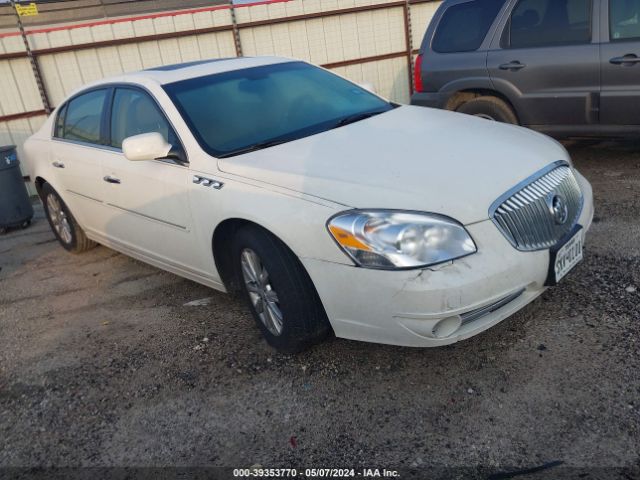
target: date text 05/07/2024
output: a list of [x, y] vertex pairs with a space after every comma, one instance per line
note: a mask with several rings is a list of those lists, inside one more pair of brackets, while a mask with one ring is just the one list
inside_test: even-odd
[[282, 469], [274, 468], [248, 468], [246, 469], [233, 469], [233, 476], [237, 478], [293, 478], [297, 477], [324, 478], [400, 478], [399, 472], [395, 470], [372, 468], [364, 468], [360, 470], [353, 469], [325, 468], [308, 468], [303, 470], [299, 470], [291, 468]]

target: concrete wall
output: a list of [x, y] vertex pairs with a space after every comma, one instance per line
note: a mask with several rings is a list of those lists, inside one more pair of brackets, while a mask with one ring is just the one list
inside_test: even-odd
[[[270, 3], [239, 7], [235, 9], [243, 56], [280, 55], [306, 60], [329, 68], [355, 81], [372, 83], [380, 94], [396, 102], [408, 102], [410, 93], [409, 49], [407, 43], [405, 25], [405, 2], [382, 0], [282, 0]], [[70, 92], [88, 82], [120, 73], [161, 65], [211, 58], [234, 57], [236, 53], [230, 10], [225, 7], [209, 7], [190, 11], [166, 12], [139, 17], [114, 19], [81, 25], [56, 26], [48, 29], [32, 29], [28, 36], [31, 47], [36, 53], [47, 95], [52, 106], [59, 104]], [[46, 117], [37, 113], [43, 106], [29, 60], [19, 56], [25, 47], [20, 36], [0, 34], [0, 144], [17, 144], [19, 149], [23, 141], [40, 126]], [[412, 25], [412, 48], [418, 48], [427, 25], [440, 2], [413, 0], [410, 10]], [[30, 111], [28, 118], [6, 119], [10, 115], [22, 115]]]

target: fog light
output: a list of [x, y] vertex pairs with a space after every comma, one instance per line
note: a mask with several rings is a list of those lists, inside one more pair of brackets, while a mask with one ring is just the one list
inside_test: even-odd
[[443, 339], [449, 337], [455, 333], [462, 325], [462, 321], [460, 316], [451, 316], [439, 321], [433, 328], [433, 334], [436, 338]]

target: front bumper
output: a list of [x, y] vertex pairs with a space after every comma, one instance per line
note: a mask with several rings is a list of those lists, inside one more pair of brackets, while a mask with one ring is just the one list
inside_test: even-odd
[[[302, 260], [317, 289], [335, 333], [338, 337], [371, 342], [416, 347], [432, 347], [450, 344], [473, 336], [487, 329], [521, 309], [544, 292], [550, 257], [548, 250], [529, 252], [517, 251], [490, 220], [466, 226], [478, 247], [476, 254], [437, 267], [407, 271], [388, 271], [374, 270], [310, 259]], [[578, 222], [586, 233], [591, 225], [593, 214], [592, 188], [583, 177], [576, 174], [584, 196], [584, 206]]]

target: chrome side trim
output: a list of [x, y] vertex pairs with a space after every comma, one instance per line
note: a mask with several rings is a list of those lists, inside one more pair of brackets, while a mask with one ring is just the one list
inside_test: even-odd
[[462, 322], [461, 326], [463, 326], [481, 318], [494, 312], [505, 306], [519, 297], [527, 290], [523, 287], [522, 289], [492, 304], [467, 312], [460, 315]]
[[[121, 148], [113, 147], [108, 145], [96, 144], [80, 141], [59, 138], [54, 136], [50, 141], [56, 142], [63, 143], [89, 148], [95, 149], [117, 154], [124, 156], [124, 154]], [[181, 163], [177, 162], [172, 159], [168, 158], [166, 159], [162, 158], [160, 159], [149, 160], [149, 162], [157, 162], [168, 165], [185, 168], [188, 167], [189, 163]]]
[[103, 203], [103, 201], [99, 199], [89, 196], [82, 194], [72, 190], [68, 190], [67, 188], [67, 192], [80, 197], [99, 203]]
[[128, 209], [123, 208], [118, 206], [111, 203], [105, 203], [109, 206], [117, 209], [121, 211], [133, 214], [140, 217], [166, 225], [179, 229], [183, 231], [188, 231], [187, 227], [176, 224], [159, 219], [155, 217], [151, 216], [135, 211]]
[[56, 142], [63, 143], [90, 148], [101, 150], [113, 151], [113, 147], [105, 145], [75, 140], [67, 139], [56, 137], [52, 137], [51, 141]]

